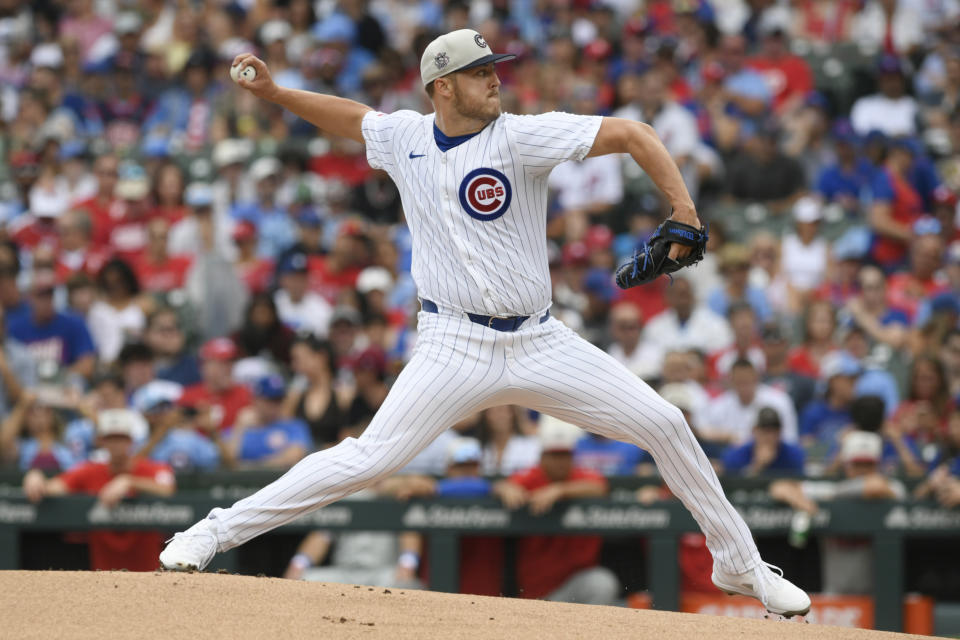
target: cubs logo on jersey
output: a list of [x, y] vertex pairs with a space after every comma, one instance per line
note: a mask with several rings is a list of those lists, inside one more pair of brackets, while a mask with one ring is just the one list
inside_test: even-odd
[[492, 221], [502, 216], [509, 207], [512, 197], [512, 189], [509, 181], [503, 173], [491, 168], [479, 168], [472, 171], [462, 180], [459, 190], [459, 198], [461, 205], [468, 215], [478, 220], [485, 221]]

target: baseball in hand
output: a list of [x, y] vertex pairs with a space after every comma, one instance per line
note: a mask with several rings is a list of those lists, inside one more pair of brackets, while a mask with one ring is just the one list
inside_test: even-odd
[[251, 83], [256, 77], [256, 72], [254, 67], [246, 64], [246, 66], [242, 65], [233, 65], [230, 69], [230, 75], [234, 82], [239, 82], [240, 77], [246, 80]]

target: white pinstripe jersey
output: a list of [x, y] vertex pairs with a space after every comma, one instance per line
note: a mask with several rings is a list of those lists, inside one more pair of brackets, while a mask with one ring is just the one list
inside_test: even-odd
[[362, 130], [369, 166], [387, 171], [399, 189], [413, 241], [412, 275], [422, 298], [432, 300], [442, 308], [496, 316], [534, 315], [546, 310], [552, 301], [546, 242], [547, 178], [553, 167], [566, 160], [582, 160], [592, 148], [602, 117], [553, 112], [534, 116], [502, 115], [477, 134], [445, 152], [434, 141], [434, 116], [404, 110], [389, 114], [371, 111], [363, 117]]

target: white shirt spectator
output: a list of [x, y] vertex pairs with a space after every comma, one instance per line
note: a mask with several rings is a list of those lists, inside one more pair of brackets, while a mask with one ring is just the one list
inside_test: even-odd
[[669, 101], [664, 103], [661, 109], [650, 120], [638, 105], [628, 105], [617, 110], [613, 115], [619, 117], [648, 123], [653, 127], [672, 157], [676, 158], [694, 155], [700, 143], [700, 138], [696, 119], [690, 111], [675, 102]]
[[322, 296], [314, 292], [307, 292], [299, 302], [294, 302], [287, 291], [279, 288], [274, 297], [278, 314], [281, 321], [295, 331], [308, 330], [320, 337], [326, 337], [328, 332], [333, 313], [333, 308]]
[[136, 304], [132, 303], [122, 309], [118, 309], [102, 301], [98, 301], [93, 303], [86, 317], [88, 327], [102, 362], [113, 362], [119, 354], [123, 346], [127, 341], [140, 335], [145, 327], [145, 316], [141, 308]]
[[558, 200], [562, 209], [567, 210], [582, 209], [591, 205], [614, 205], [623, 199], [623, 182], [619, 156], [615, 154], [593, 157], [580, 161], [566, 161], [556, 166], [550, 175], [548, 182], [549, 187], [558, 192]]
[[[171, 227], [168, 238], [168, 253], [172, 255], [185, 254], [195, 255], [205, 251], [202, 242], [199, 225], [196, 219], [191, 216], [186, 216]], [[232, 224], [221, 224], [217, 222], [215, 217], [214, 248], [217, 253], [224, 258], [231, 260], [235, 257], [236, 249], [231, 236]]]
[[674, 310], [668, 309], [653, 317], [645, 327], [641, 345], [649, 349], [651, 353], [656, 353], [656, 372], [661, 370], [665, 349], [682, 350], [694, 348], [707, 353], [720, 350], [730, 345], [733, 340], [732, 331], [727, 320], [705, 307], [699, 306], [694, 309], [686, 323], [681, 325]]
[[797, 235], [789, 234], [783, 239], [782, 250], [782, 269], [786, 274], [788, 281], [794, 288], [807, 291], [817, 288], [824, 281], [828, 258], [828, 245], [822, 238], [817, 238], [808, 245], [803, 244]]
[[775, 410], [780, 417], [782, 428], [782, 439], [786, 442], [796, 442], [798, 438], [798, 425], [796, 412], [790, 397], [784, 392], [768, 385], [760, 384], [757, 388], [752, 402], [744, 406], [735, 392], [728, 391], [710, 402], [707, 406], [703, 418], [705, 422], [704, 426], [712, 431], [722, 432], [733, 436], [734, 442], [741, 444], [749, 440], [752, 430], [755, 425], [759, 410], [764, 407], [769, 407]]
[[[879, 51], [884, 47], [887, 31], [887, 19], [878, 0], [870, 0], [854, 18], [851, 26], [850, 41], [858, 43], [863, 48]], [[904, 54], [923, 43], [924, 37], [921, 19], [915, 11], [904, 2], [900, 2], [894, 13], [892, 34], [894, 47], [897, 53]]]
[[481, 465], [483, 475], [500, 475], [505, 476], [534, 467], [538, 464], [541, 451], [540, 441], [535, 437], [529, 436], [514, 435], [508, 441], [498, 465], [496, 458], [496, 452], [492, 444], [486, 445], [483, 450]]
[[621, 344], [615, 342], [608, 347], [607, 353], [620, 362], [641, 379], [648, 380], [659, 375], [663, 357], [663, 349], [661, 345], [654, 345], [640, 341], [631, 353], [627, 353]]
[[875, 129], [890, 137], [907, 136], [914, 135], [916, 131], [916, 120], [918, 109], [916, 102], [912, 97], [908, 96], [892, 99], [880, 94], [875, 94], [860, 98], [854, 103], [851, 113], [851, 123], [857, 134], [865, 136]]

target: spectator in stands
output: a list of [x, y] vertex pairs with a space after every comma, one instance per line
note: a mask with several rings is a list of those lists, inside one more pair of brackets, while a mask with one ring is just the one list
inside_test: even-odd
[[234, 251], [230, 235], [230, 225], [213, 215], [214, 193], [210, 184], [195, 181], [187, 187], [184, 198], [187, 208], [187, 214], [170, 229], [168, 244], [168, 252], [173, 255], [195, 255], [204, 251], [214, 251], [226, 258], [230, 258]]
[[200, 363], [195, 353], [186, 348], [187, 342], [177, 311], [171, 307], [160, 307], [149, 314], [143, 340], [153, 353], [156, 378], [173, 382], [185, 387], [200, 383]]
[[133, 270], [128, 263], [119, 258], [113, 258], [104, 265], [97, 276], [97, 284], [100, 294], [100, 299], [93, 303], [87, 317], [87, 322], [94, 341], [97, 347], [101, 361], [108, 363], [114, 361], [124, 344], [139, 338], [146, 324], [145, 315], [136, 298], [140, 293], [140, 284]]
[[716, 441], [725, 440], [732, 444], [740, 444], [746, 441], [750, 434], [750, 429], [756, 424], [758, 411], [764, 407], [773, 408], [779, 414], [782, 427], [783, 440], [792, 443], [798, 441], [797, 418], [794, 407], [789, 397], [784, 392], [760, 383], [758, 371], [749, 360], [742, 359], [733, 363], [729, 376], [729, 391], [710, 401], [706, 408], [701, 427], [701, 432], [706, 439]]
[[849, 315], [850, 319], [864, 330], [872, 341], [898, 349], [905, 344], [909, 323], [909, 316], [903, 311], [888, 304], [886, 280], [881, 270], [873, 266], [864, 266], [860, 271], [858, 278], [861, 295], [851, 298], [842, 310]]
[[773, 110], [782, 116], [795, 114], [814, 87], [813, 77], [808, 63], [802, 58], [791, 53], [788, 35], [789, 26], [789, 14], [769, 10], [762, 13], [756, 25], [757, 31], [760, 38], [760, 46], [758, 54], [748, 60], [747, 65], [764, 76], [773, 93]]
[[217, 468], [219, 461], [218, 447], [208, 438], [189, 426], [178, 403], [183, 393], [182, 385], [164, 380], [155, 380], [137, 390], [131, 399], [131, 407], [146, 417], [150, 430], [149, 438], [137, 451], [138, 455], [168, 465], [177, 471], [210, 471]]
[[796, 371], [788, 364], [789, 342], [786, 337], [784, 330], [778, 325], [772, 325], [765, 328], [763, 332], [763, 347], [765, 362], [765, 369], [761, 378], [763, 383], [787, 393], [790, 397], [798, 414], [813, 398], [815, 391], [815, 381], [810, 377]]
[[725, 77], [723, 87], [735, 112], [750, 118], [758, 118], [763, 116], [771, 106], [773, 95], [768, 84], [762, 75], [746, 65], [746, 57], [747, 41], [742, 35], [725, 35], [719, 44], [719, 59], [722, 65]]
[[604, 437], [598, 434], [587, 432], [577, 441], [574, 451], [574, 463], [576, 467], [594, 471], [605, 476], [629, 476], [642, 474], [654, 464], [651, 455], [635, 445]]
[[146, 225], [149, 221], [151, 212], [149, 200], [150, 180], [143, 167], [131, 161], [125, 161], [119, 166], [116, 193], [121, 202], [116, 210], [111, 211], [111, 222], [108, 248], [117, 256], [134, 262], [146, 247]]
[[8, 313], [4, 307], [0, 304], [0, 341], [2, 345], [0, 349], [0, 416], [8, 415], [25, 390], [33, 388], [37, 382], [37, 376], [36, 363], [27, 349], [19, 340], [7, 336], [6, 325], [6, 320]]
[[143, 126], [143, 131], [150, 137], [164, 137], [176, 140], [187, 150], [195, 151], [200, 149], [209, 142], [209, 135], [219, 83], [210, 81], [215, 60], [213, 53], [205, 49], [196, 49], [190, 55], [183, 68], [182, 82], [162, 94], [152, 112]]
[[[868, 500], [902, 500], [906, 498], [906, 490], [899, 480], [886, 477], [879, 470], [882, 447], [881, 437], [874, 433], [852, 431], [844, 437], [841, 449], [845, 480], [836, 483], [807, 481], [779, 480], [770, 485], [770, 494], [774, 499], [785, 502], [796, 510], [814, 516], [819, 510], [818, 502], [828, 501], [840, 498], [856, 498]], [[826, 537], [821, 548], [821, 562], [824, 592], [830, 594], [856, 595], [870, 593], [874, 587], [873, 574], [873, 550], [869, 539]]]
[[834, 308], [829, 302], [818, 300], [808, 305], [804, 319], [804, 342], [790, 351], [788, 357], [788, 365], [797, 372], [812, 378], [819, 378], [821, 364], [824, 358], [836, 350], [836, 345], [834, 339], [836, 328], [836, 318]]
[[720, 251], [719, 266], [723, 281], [723, 286], [712, 291], [707, 300], [710, 309], [720, 316], [729, 317], [732, 308], [738, 304], [747, 304], [752, 308], [759, 323], [764, 324], [770, 320], [773, 312], [767, 299], [765, 290], [751, 285], [749, 280], [751, 253], [749, 248], [743, 245], [729, 243], [724, 245]]
[[919, 444], [941, 443], [946, 430], [949, 413], [952, 403], [949, 393], [944, 367], [938, 358], [929, 354], [922, 354], [914, 360], [909, 376], [907, 396], [891, 419], [900, 423], [902, 432], [915, 438]]
[[826, 241], [818, 235], [822, 218], [822, 204], [812, 196], [805, 196], [794, 202], [793, 215], [795, 223], [795, 232], [784, 236], [782, 254], [783, 268], [790, 286], [791, 293], [799, 298], [800, 302], [792, 305], [792, 308], [802, 308], [812, 292], [819, 288], [825, 277], [828, 260], [828, 247]]
[[613, 305], [610, 310], [609, 317], [609, 334], [613, 340], [606, 351], [636, 375], [646, 380], [656, 376], [659, 369], [656, 365], [659, 358], [660, 346], [655, 346], [649, 343], [642, 343], [640, 339], [642, 334], [641, 314], [636, 306], [628, 302], [622, 302]]
[[95, 363], [95, 349], [90, 333], [83, 319], [56, 311], [54, 301], [56, 282], [55, 275], [49, 271], [34, 271], [30, 287], [30, 312], [8, 319], [7, 334], [25, 345], [38, 366], [50, 366], [43, 363], [51, 363], [56, 371], [61, 368], [87, 379], [92, 375]]
[[[881, 471], [886, 474], [902, 473], [914, 477], [923, 475], [927, 468], [920, 450], [915, 439], [901, 430], [899, 421], [887, 420], [884, 400], [878, 395], [863, 394], [856, 397], [850, 406], [851, 428], [856, 431], [863, 431], [880, 434], [883, 439], [883, 446], [880, 463]], [[830, 474], [838, 471], [842, 462], [839, 458], [839, 446], [843, 433], [831, 452], [835, 457], [834, 461], [827, 469]]]
[[932, 495], [943, 507], [952, 508], [960, 505], [960, 411], [954, 409], [950, 416], [946, 443], [931, 472], [925, 481], [917, 487], [914, 493], [914, 497], [922, 499]]
[[252, 296], [245, 312], [243, 325], [232, 334], [232, 338], [238, 349], [239, 356], [244, 358], [263, 357], [274, 363], [286, 366], [290, 364], [290, 353], [296, 334], [280, 321], [275, 302], [269, 294], [261, 293]]
[[880, 58], [877, 67], [879, 93], [861, 97], [854, 103], [851, 113], [851, 122], [857, 134], [864, 136], [874, 131], [878, 131], [889, 137], [906, 136], [913, 136], [916, 132], [918, 109], [916, 102], [906, 91], [903, 63], [894, 55], [885, 55]]
[[822, 398], [809, 403], [800, 415], [799, 430], [801, 443], [813, 457], [821, 458], [838, 439], [842, 431], [848, 428], [851, 422], [850, 409], [855, 396], [855, 383], [861, 371], [859, 363], [852, 357], [843, 352], [837, 352], [824, 359], [821, 372], [825, 387]]
[[[517, 543], [517, 579], [520, 597], [587, 604], [613, 604], [620, 592], [618, 580], [610, 570], [598, 565], [602, 540], [595, 536], [535, 536], [522, 538]], [[575, 467], [573, 463], [573, 450], [582, 433], [579, 429], [555, 419], [542, 420], [540, 427], [541, 456], [539, 465], [511, 476], [506, 482], [495, 485], [494, 492], [509, 509], [527, 506], [534, 515], [546, 514], [558, 501], [574, 498], [602, 497], [608, 493], [607, 484], [603, 477], [595, 472]]]
[[218, 445], [224, 465], [231, 468], [287, 469], [308, 454], [314, 447], [307, 424], [300, 419], [283, 417], [283, 403], [286, 387], [283, 377], [271, 375], [260, 379], [256, 384], [253, 406], [239, 413], [236, 420], [228, 430], [223, 432], [207, 423], [208, 433], [213, 441]]
[[308, 258], [304, 253], [290, 254], [284, 262], [278, 265], [278, 276], [279, 285], [274, 297], [279, 317], [286, 325], [295, 331], [305, 330], [322, 337], [327, 336], [332, 318], [333, 309], [323, 297], [308, 289], [309, 282], [308, 273]]
[[[66, 472], [48, 480], [40, 470], [30, 470], [23, 479], [23, 491], [31, 502], [40, 502], [43, 498], [73, 493], [95, 495], [101, 508], [111, 509], [125, 498], [139, 494], [169, 497], [175, 492], [175, 480], [172, 470], [166, 465], [132, 455], [132, 435], [136, 418], [134, 412], [126, 409], [102, 411], [97, 420], [97, 443], [107, 451], [108, 457], [105, 462], [82, 462]], [[92, 570], [152, 571], [156, 569], [156, 557], [162, 548], [163, 536], [157, 532], [125, 531], [93, 531], [88, 534]]]
[[237, 276], [251, 293], [258, 294], [265, 292], [272, 285], [276, 264], [272, 258], [261, 257], [257, 251], [258, 238], [256, 226], [248, 220], [243, 220], [235, 225], [232, 234], [232, 238], [236, 247], [236, 258], [233, 263]]
[[145, 291], [163, 293], [182, 288], [185, 284], [187, 274], [193, 262], [192, 256], [187, 254], [170, 254], [168, 250], [169, 245], [170, 223], [167, 217], [155, 217], [147, 225], [147, 248], [134, 265], [139, 282]]
[[0, 425], [0, 461], [7, 463], [15, 462], [21, 470], [38, 469], [45, 472], [60, 472], [68, 470], [79, 461], [74, 452], [63, 443], [64, 423], [56, 408], [47, 401], [43, 401], [31, 391], [22, 392], [19, 400]]
[[763, 350], [759, 343], [758, 322], [753, 308], [745, 302], [737, 302], [730, 306], [728, 316], [734, 339], [732, 344], [726, 348], [708, 355], [708, 368], [711, 379], [717, 381], [725, 379], [734, 361], [741, 359], [746, 359], [752, 362], [758, 371], [765, 371], [765, 359]]
[[750, 121], [743, 121], [740, 126], [743, 141], [742, 153], [735, 154], [729, 163], [727, 183], [730, 195], [738, 201], [763, 203], [773, 211], [787, 210], [807, 183], [802, 166], [796, 159], [786, 156], [778, 147], [780, 132], [774, 123], [766, 121], [758, 125]]
[[[659, 350], [661, 354], [667, 345], [674, 349], [695, 348], [710, 352], [725, 348], [732, 342], [732, 332], [726, 320], [704, 305], [695, 305], [690, 277], [682, 273], [674, 275], [673, 284], [666, 290], [666, 300], [669, 308], [649, 320], [644, 328], [642, 348]], [[658, 363], [658, 371], [662, 363], [662, 355]]]
[[276, 202], [276, 197], [282, 165], [275, 157], [261, 157], [251, 165], [248, 175], [250, 179], [256, 186], [256, 201], [235, 207], [230, 216], [238, 220], [249, 220], [257, 226], [259, 242], [258, 252], [265, 257], [277, 256], [296, 242], [296, 227], [288, 214]]
[[291, 368], [297, 376], [286, 397], [284, 409], [285, 415], [296, 417], [307, 424], [313, 441], [318, 449], [328, 448], [342, 439], [341, 430], [349, 426], [346, 399], [335, 390], [336, 368], [334, 352], [329, 342], [320, 339], [307, 332], [297, 336], [291, 348]]
[[540, 441], [531, 434], [532, 428], [528, 423], [524, 408], [508, 405], [488, 408], [482, 412], [479, 430], [479, 436], [483, 447], [481, 465], [484, 476], [507, 476], [535, 465], [540, 458]]
[[849, 121], [839, 121], [834, 127], [832, 134], [836, 161], [823, 168], [816, 180], [816, 189], [827, 204], [839, 204], [848, 215], [859, 214], [861, 206], [861, 195], [869, 188], [872, 178], [872, 168], [865, 158], [858, 156], [857, 149], [858, 139]]
[[909, 269], [891, 275], [887, 281], [887, 296], [890, 304], [906, 312], [912, 324], [916, 319], [925, 299], [930, 300], [945, 289], [944, 283], [939, 279], [939, 271], [943, 265], [944, 251], [943, 242], [940, 236], [928, 227], [924, 229], [921, 223], [913, 228], [925, 232], [911, 235]]
[[104, 249], [96, 249], [92, 244], [92, 228], [89, 214], [84, 209], [72, 209], [65, 212], [57, 221], [59, 248], [57, 259], [56, 272], [59, 282], [65, 282], [73, 273], [81, 273], [90, 277], [95, 277], [110, 256]]
[[[869, 221], [874, 237], [871, 255], [881, 268], [888, 272], [901, 268], [906, 260], [910, 242], [913, 238], [914, 225], [920, 220], [924, 206], [921, 196], [910, 182], [909, 171], [914, 159], [914, 152], [908, 141], [899, 141], [890, 145], [884, 163], [874, 174], [871, 190], [873, 201], [869, 214]], [[933, 233], [940, 233], [938, 228]]]
[[198, 384], [185, 388], [180, 402], [183, 406], [194, 409], [198, 412], [205, 431], [225, 430], [234, 424], [241, 410], [250, 405], [252, 398], [250, 392], [245, 386], [235, 383], [232, 376], [232, 368], [238, 354], [236, 346], [230, 338], [216, 338], [205, 343], [199, 351], [202, 381]]
[[[386, 398], [389, 388], [386, 382], [386, 370], [387, 364], [386, 355], [380, 347], [370, 346], [359, 353], [350, 361], [349, 368], [353, 373], [354, 383], [351, 400], [347, 410], [348, 427], [355, 430], [362, 425], [368, 424], [372, 419]], [[359, 435], [358, 431], [353, 435]]]
[[950, 395], [955, 398], [960, 397], [960, 329], [955, 328], [948, 332], [944, 339], [944, 343], [940, 355], [948, 382], [948, 387]]
[[854, 18], [850, 32], [851, 39], [869, 50], [881, 50], [890, 57], [910, 54], [923, 43], [924, 37], [921, 18], [909, 3], [901, 3], [891, 0], [868, 0]]
[[742, 445], [732, 447], [726, 451], [723, 457], [723, 467], [726, 473], [754, 476], [776, 473], [795, 475], [803, 475], [805, 457], [803, 449], [795, 444], [784, 442], [781, 437], [782, 427], [780, 417], [776, 410], [769, 407], [764, 407], [759, 410], [752, 434], [752, 439]]
[[[114, 373], [105, 373], [95, 376], [91, 384], [91, 390], [82, 396], [64, 399], [69, 409], [73, 410], [77, 416], [67, 423], [64, 431], [63, 442], [71, 451], [78, 461], [88, 460], [94, 452], [96, 441], [96, 425], [98, 413], [110, 409], [127, 409], [127, 400], [122, 377]], [[148, 427], [145, 422], [134, 420], [134, 448], [146, 440]]]

